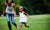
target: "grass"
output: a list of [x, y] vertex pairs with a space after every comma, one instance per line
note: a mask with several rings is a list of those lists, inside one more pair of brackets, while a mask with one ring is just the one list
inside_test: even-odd
[[[30, 28], [24, 27], [24, 25], [22, 26], [22, 30], [50, 30], [50, 14], [44, 14], [42, 15], [31, 15], [30, 14], [31, 18], [30, 20], [27, 16], [28, 22], [26, 23], [30, 25]], [[7, 27], [7, 22], [6, 17], [0, 17], [0, 30], [9, 30], [8, 25]], [[19, 17], [17, 17], [15, 21], [18, 26], [19, 29], [17, 29], [20, 30]], [[17, 30], [16, 28], [11, 22], [12, 30]]]

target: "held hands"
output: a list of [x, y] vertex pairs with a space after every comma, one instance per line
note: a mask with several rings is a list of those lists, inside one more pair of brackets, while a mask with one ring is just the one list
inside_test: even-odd
[[14, 20], [16, 20], [16, 17], [14, 17]]

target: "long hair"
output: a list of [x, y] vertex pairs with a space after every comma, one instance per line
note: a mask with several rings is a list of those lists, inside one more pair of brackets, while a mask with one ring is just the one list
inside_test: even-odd
[[22, 8], [24, 12], [28, 12], [27, 11], [26, 7], [22, 6], [18, 7], [21, 8]]
[[26, 7], [23, 7], [23, 11], [27, 13], [27, 11]]
[[[8, 0], [6, 0], [6, 3], [8, 3]], [[13, 3], [13, 0], [12, 1], [11, 3]]]

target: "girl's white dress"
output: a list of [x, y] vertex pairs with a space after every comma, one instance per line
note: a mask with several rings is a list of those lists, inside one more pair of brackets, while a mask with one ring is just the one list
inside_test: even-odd
[[26, 15], [25, 16], [24, 12], [20, 13], [19, 12], [20, 18], [19, 22], [21, 23], [22, 22], [27, 22]]

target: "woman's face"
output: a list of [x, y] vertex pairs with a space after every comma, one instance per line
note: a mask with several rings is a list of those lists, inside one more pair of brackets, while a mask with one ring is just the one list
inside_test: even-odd
[[21, 8], [19, 8], [19, 11], [23, 11], [23, 9]]
[[8, 0], [9, 5], [12, 1], [13, 0]]

